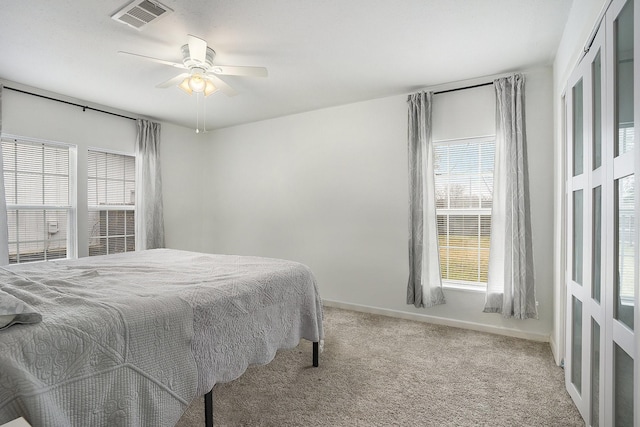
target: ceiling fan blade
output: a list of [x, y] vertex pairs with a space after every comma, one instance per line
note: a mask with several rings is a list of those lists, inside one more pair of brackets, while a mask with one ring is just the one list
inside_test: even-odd
[[120, 51], [117, 52], [120, 54], [132, 56], [133, 56], [147, 60], [148, 60], [166, 65], [172, 66], [177, 68], [186, 69], [186, 68], [182, 63], [178, 63], [160, 59], [147, 56], [128, 52]]
[[208, 78], [212, 81], [215, 87], [221, 91], [226, 95], [231, 97], [237, 95], [237, 91], [234, 89], [221, 79], [214, 75], [214, 74], [209, 73], [205, 75]]
[[247, 76], [252, 77], [267, 77], [268, 73], [267, 69], [263, 67], [243, 66], [236, 66], [214, 65], [211, 70], [214, 74], [221, 75]]
[[166, 88], [177, 85], [190, 75], [189, 73], [183, 73], [170, 79], [164, 82], [157, 85], [156, 87], [159, 88]]
[[207, 45], [206, 41], [197, 37], [192, 35], [188, 35], [188, 42], [190, 57], [194, 60], [204, 64], [206, 61], [206, 53]]

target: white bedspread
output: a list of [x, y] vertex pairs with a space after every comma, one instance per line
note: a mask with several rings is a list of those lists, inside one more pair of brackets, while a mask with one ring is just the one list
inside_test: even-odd
[[301, 338], [317, 342], [323, 338], [321, 303], [313, 274], [306, 266], [294, 262], [267, 258], [214, 255], [164, 249], [63, 261], [19, 265], [0, 269], [0, 290], [19, 298], [42, 314], [42, 322], [30, 325], [15, 325], [0, 331], [0, 424], [22, 415], [35, 426], [173, 426], [193, 399], [206, 393], [218, 382], [227, 382], [239, 377], [250, 364], [265, 364], [272, 360], [277, 349], [295, 347]]

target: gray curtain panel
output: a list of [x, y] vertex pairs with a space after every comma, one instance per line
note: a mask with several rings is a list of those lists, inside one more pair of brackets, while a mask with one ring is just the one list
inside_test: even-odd
[[408, 143], [409, 175], [409, 222], [410, 226], [409, 245], [409, 277], [407, 291], [407, 304], [412, 304], [418, 307], [427, 307], [445, 303], [445, 298], [443, 293], [440, 269], [435, 197], [434, 154], [431, 137], [432, 92], [421, 92], [408, 96]]
[[487, 292], [484, 312], [501, 313], [503, 317], [520, 319], [537, 318], [530, 212], [524, 105], [525, 105], [524, 76], [518, 74], [494, 80], [494, 85], [496, 96], [496, 146], [490, 248]]
[[[6, 265], [9, 263], [8, 258], [8, 227], [4, 181], [2, 148], [0, 144], [0, 265]], [[0, 135], [2, 132], [2, 101], [3, 85], [0, 83]]]
[[165, 244], [164, 237], [164, 228], [161, 175], [160, 166], [160, 124], [140, 119], [136, 121], [138, 128], [136, 146], [136, 197], [135, 226], [136, 249], [139, 250], [159, 248], [163, 248]]

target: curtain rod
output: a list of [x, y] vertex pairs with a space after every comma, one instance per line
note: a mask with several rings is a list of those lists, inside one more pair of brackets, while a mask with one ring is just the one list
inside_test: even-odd
[[463, 90], [492, 85], [493, 85], [493, 82], [485, 82], [487, 83], [483, 83], [469, 86], [451, 89], [433, 92], [434, 95]]
[[[35, 93], [15, 88], [8, 86], [3, 86], [4, 89], [12, 90], [18, 92], [62, 103], [69, 105], [76, 106], [83, 109], [83, 111], [90, 110], [123, 118], [136, 121], [138, 119], [131, 117], [107, 111], [88, 106], [59, 99]], [[433, 92], [434, 95], [452, 92], [486, 86], [494, 84], [492, 82], [483, 83], [469, 86], [451, 89]]]
[[66, 104], [79, 107], [83, 109], [83, 111], [90, 110], [123, 118], [136, 121], [138, 119], [131, 117], [107, 111], [95, 108], [88, 106], [75, 103], [59, 99], [43, 95], [7, 86], [2, 86], [6, 89], [12, 90], [18, 92], [42, 98]]

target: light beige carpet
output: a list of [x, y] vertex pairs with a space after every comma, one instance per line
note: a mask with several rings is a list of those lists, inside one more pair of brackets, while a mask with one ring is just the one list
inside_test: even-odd
[[[555, 365], [548, 344], [448, 327], [325, 307], [325, 344], [318, 369], [311, 367], [312, 345], [305, 341], [293, 350], [281, 350], [269, 365], [251, 367], [236, 381], [214, 386], [214, 426], [553, 426], [564, 427], [585, 425], [564, 387], [563, 370]], [[204, 426], [203, 398], [192, 403], [179, 422], [178, 427]]]

